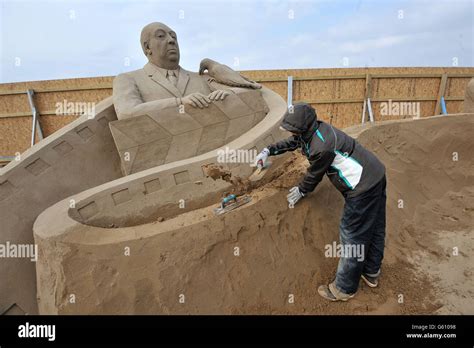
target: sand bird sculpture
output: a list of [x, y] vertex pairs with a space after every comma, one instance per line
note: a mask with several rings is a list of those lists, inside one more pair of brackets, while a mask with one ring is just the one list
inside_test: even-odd
[[201, 61], [200, 65], [199, 74], [203, 75], [206, 70], [208, 71], [208, 75], [214, 80], [219, 83], [230, 86], [237, 87], [244, 87], [249, 88], [258, 89], [262, 88], [262, 85], [243, 76], [229, 67], [223, 64], [217, 62], [208, 58], [206, 58]]

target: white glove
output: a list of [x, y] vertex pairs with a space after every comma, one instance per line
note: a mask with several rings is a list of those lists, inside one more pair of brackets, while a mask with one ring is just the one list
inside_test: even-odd
[[254, 164], [254, 166], [263, 168], [266, 164], [266, 162], [270, 154], [270, 152], [268, 148], [264, 148], [256, 157]]
[[290, 193], [287, 196], [287, 200], [289, 203], [289, 207], [292, 208], [293, 208], [296, 203], [303, 197], [304, 197], [304, 195], [299, 189], [297, 185], [289, 190]]

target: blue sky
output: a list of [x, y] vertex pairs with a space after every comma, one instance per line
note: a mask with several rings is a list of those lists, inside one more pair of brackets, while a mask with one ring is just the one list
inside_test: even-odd
[[181, 51], [181, 66], [189, 70], [197, 71], [201, 58], [209, 57], [239, 70], [263, 69], [398, 66], [474, 66], [474, 0], [412, 0], [408, 1], [354, 0], [325, 1], [307, 0], [294, 1], [256, 0], [225, 1], [213, 0], [175, 1], [149, 0], [125, 1], [121, 0], [43, 1], [0, 0], [0, 55], [1, 61], [0, 82], [10, 82], [113, 75], [142, 67], [147, 62], [138, 42], [142, 26], [154, 21], [165, 22], [177, 32]]

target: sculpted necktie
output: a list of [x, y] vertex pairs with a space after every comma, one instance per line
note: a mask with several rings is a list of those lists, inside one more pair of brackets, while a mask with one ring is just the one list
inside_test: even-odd
[[177, 85], [177, 80], [178, 82], [177, 76], [176, 76], [174, 71], [172, 70], [168, 70], [168, 72], [167, 77], [170, 83], [175, 86]]

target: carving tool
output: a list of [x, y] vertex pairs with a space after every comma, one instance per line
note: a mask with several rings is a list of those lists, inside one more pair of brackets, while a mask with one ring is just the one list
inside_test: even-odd
[[242, 196], [238, 197], [234, 194], [231, 194], [223, 198], [219, 207], [214, 209], [215, 216], [216, 215], [220, 215], [226, 213], [243, 205], [250, 202], [251, 201], [251, 197], [247, 195]]

